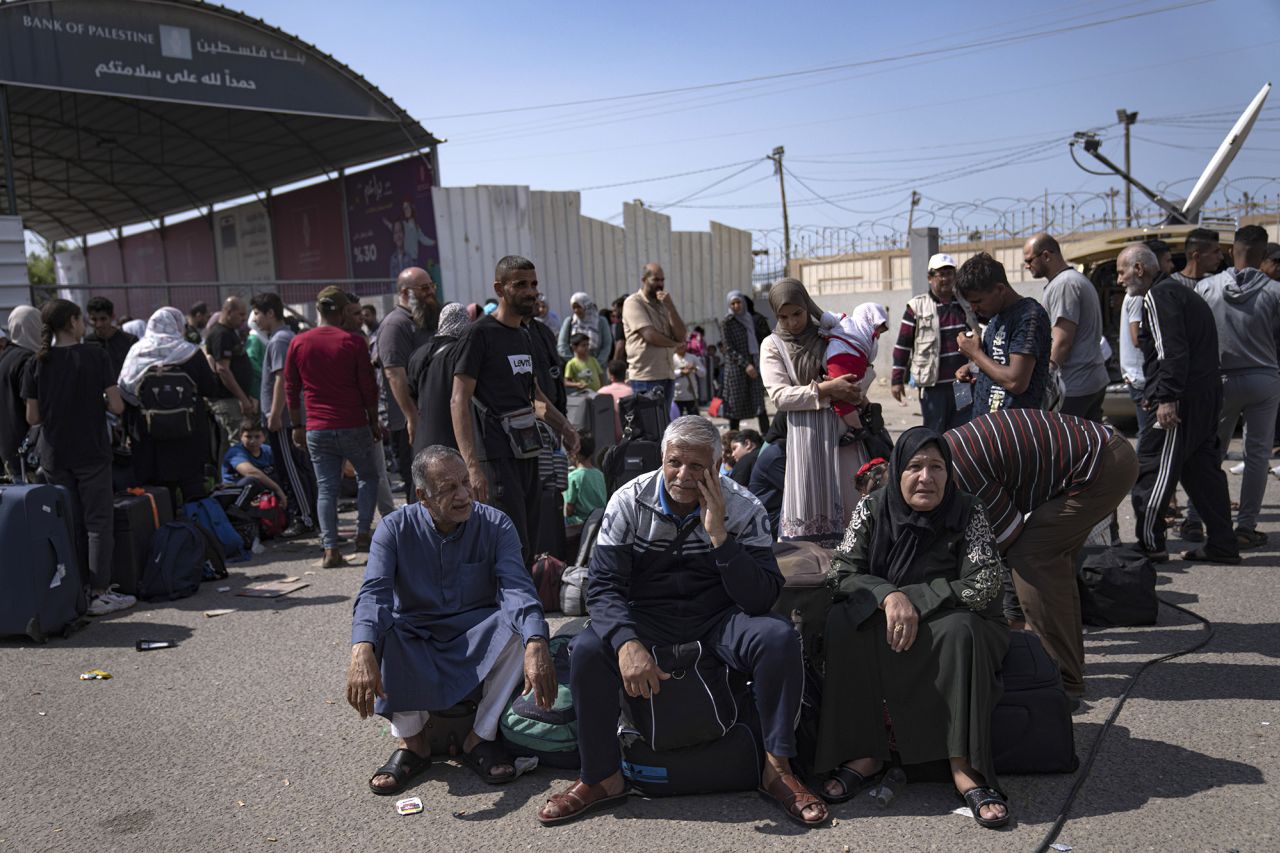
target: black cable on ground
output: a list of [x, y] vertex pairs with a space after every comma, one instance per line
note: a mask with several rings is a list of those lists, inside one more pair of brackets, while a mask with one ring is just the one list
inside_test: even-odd
[[1056, 819], [1040, 843], [1035, 849], [1035, 853], [1045, 853], [1058, 836], [1068, 819], [1071, 807], [1087, 779], [1106, 737], [1119, 715], [1130, 693], [1142, 675], [1152, 666], [1190, 654], [1204, 647], [1214, 637], [1214, 628], [1210, 621], [1191, 610], [1157, 596], [1160, 603], [1192, 617], [1206, 627], [1201, 639], [1187, 649], [1146, 661], [1131, 678], [1128, 684], [1122, 692], [1094, 742], [1074, 784], [1070, 790]]

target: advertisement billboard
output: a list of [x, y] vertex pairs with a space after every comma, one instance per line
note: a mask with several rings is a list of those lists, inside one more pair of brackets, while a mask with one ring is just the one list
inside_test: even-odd
[[347, 220], [353, 278], [395, 278], [405, 267], [420, 266], [430, 273], [444, 301], [431, 190], [434, 176], [425, 157], [416, 156], [346, 176]]

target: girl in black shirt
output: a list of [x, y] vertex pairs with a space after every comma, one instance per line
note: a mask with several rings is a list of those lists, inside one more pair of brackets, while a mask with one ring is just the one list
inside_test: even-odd
[[77, 516], [88, 534], [77, 546], [87, 557], [91, 597], [88, 615], [101, 615], [134, 606], [135, 597], [114, 592], [110, 584], [113, 552], [113, 512], [112, 455], [107, 431], [106, 410], [120, 415], [124, 408], [108, 353], [100, 347], [81, 343], [85, 326], [79, 306], [66, 300], [54, 299], [42, 306], [41, 348], [28, 362], [20, 393], [26, 401], [26, 419], [32, 425], [42, 425], [38, 446], [43, 472], [50, 483], [64, 487], [71, 493]]

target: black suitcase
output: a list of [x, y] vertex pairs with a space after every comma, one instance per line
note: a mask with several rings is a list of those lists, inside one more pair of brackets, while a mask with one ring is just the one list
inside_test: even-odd
[[121, 593], [136, 595], [141, 573], [150, 556], [153, 539], [159, 527], [173, 520], [172, 502], [167, 489], [160, 487], [141, 487], [142, 494], [122, 493], [116, 495], [113, 501], [114, 519], [114, 548], [112, 566], [112, 583], [117, 585]]
[[1003, 694], [993, 713], [991, 729], [994, 762], [997, 773], [1004, 774], [1068, 773], [1077, 770], [1078, 760], [1075, 751], [1070, 701], [1062, 685], [1058, 666], [1044, 649], [1038, 637], [1030, 631], [1010, 631], [1010, 644], [1002, 666]]
[[614, 398], [608, 395], [603, 395], [592, 392], [568, 394], [566, 405], [567, 409], [566, 417], [579, 433], [591, 435], [597, 452], [615, 443], [615, 427]]
[[623, 441], [609, 448], [604, 455], [602, 461], [602, 470], [606, 479], [607, 491], [610, 496], [622, 486], [639, 476], [660, 469], [662, 461], [659, 442], [645, 439], [634, 439], [624, 438]]
[[50, 634], [68, 634], [87, 610], [88, 602], [86, 578], [76, 549], [71, 495], [64, 488], [48, 485], [0, 486], [0, 587], [5, 591], [0, 603], [0, 636], [25, 635], [35, 642], [44, 643]]

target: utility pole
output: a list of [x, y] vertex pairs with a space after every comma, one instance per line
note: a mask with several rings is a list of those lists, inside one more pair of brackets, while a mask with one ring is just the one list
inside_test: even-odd
[[784, 174], [782, 164], [784, 153], [784, 146], [777, 146], [768, 157], [775, 164], [775, 173], [778, 177], [781, 196], [782, 211], [784, 234], [784, 263], [783, 274], [787, 276], [791, 257], [791, 239], [785, 189]]
[[[1130, 128], [1136, 121], [1138, 117], [1138, 112], [1130, 112], [1124, 109], [1117, 109], [1116, 114], [1119, 121], [1124, 126], [1124, 171], [1128, 174], [1132, 175], [1130, 153]], [[1127, 179], [1125, 185], [1125, 205], [1126, 227], [1133, 227], [1132, 200], [1132, 187]]]
[[909, 208], [909, 212], [907, 234], [909, 235], [912, 229], [913, 225], [914, 209], [920, 204], [922, 199], [919, 193], [913, 190], [911, 196]]

